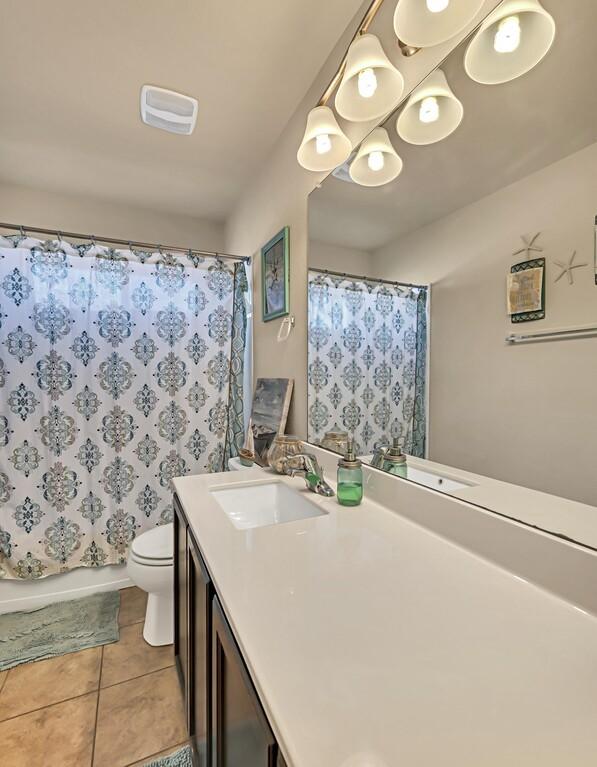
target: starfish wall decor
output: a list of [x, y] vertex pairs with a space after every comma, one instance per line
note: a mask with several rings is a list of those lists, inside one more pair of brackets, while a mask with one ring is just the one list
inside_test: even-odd
[[574, 263], [577, 252], [575, 249], [572, 254], [567, 264], [558, 260], [554, 260], [554, 262], [561, 270], [559, 275], [555, 278], [554, 283], [559, 281], [564, 275], [568, 275], [568, 281], [570, 285], [574, 285], [574, 279], [573, 270], [576, 269], [588, 266], [587, 263], [578, 264]]
[[522, 254], [526, 254], [528, 260], [532, 259], [532, 253], [542, 253], [543, 249], [535, 244], [541, 233], [539, 232], [529, 239], [523, 235], [520, 236], [524, 244], [524, 247], [514, 252], [513, 255], [514, 257], [518, 256]]

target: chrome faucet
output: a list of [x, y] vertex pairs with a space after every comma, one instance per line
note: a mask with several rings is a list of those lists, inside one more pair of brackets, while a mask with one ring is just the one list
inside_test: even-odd
[[333, 496], [334, 492], [324, 479], [324, 473], [315, 456], [310, 453], [302, 453], [295, 455], [286, 457], [280, 463], [281, 473], [293, 477], [297, 476], [304, 478], [307, 488], [311, 491], [322, 496], [329, 497]]

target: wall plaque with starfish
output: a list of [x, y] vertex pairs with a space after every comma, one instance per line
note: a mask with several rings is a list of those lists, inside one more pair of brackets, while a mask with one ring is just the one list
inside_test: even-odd
[[507, 298], [508, 312], [513, 323], [518, 323], [544, 319], [545, 315], [545, 258], [536, 258], [516, 264], [511, 267], [511, 272], [508, 276]]

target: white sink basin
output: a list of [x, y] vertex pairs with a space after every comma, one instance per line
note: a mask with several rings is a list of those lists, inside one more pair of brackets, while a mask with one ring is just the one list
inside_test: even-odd
[[235, 484], [234, 486], [224, 486], [210, 489], [211, 494], [236, 528], [244, 530], [259, 527], [285, 523], [322, 515], [326, 513], [300, 493], [279, 480]]

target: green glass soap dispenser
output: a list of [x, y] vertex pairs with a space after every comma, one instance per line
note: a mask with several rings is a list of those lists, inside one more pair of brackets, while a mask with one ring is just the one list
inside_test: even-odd
[[351, 437], [348, 441], [347, 450], [345, 456], [338, 461], [337, 480], [337, 497], [339, 505], [348, 506], [356, 506], [361, 503], [363, 496], [363, 481], [362, 462], [356, 458], [354, 450], [354, 441]]

